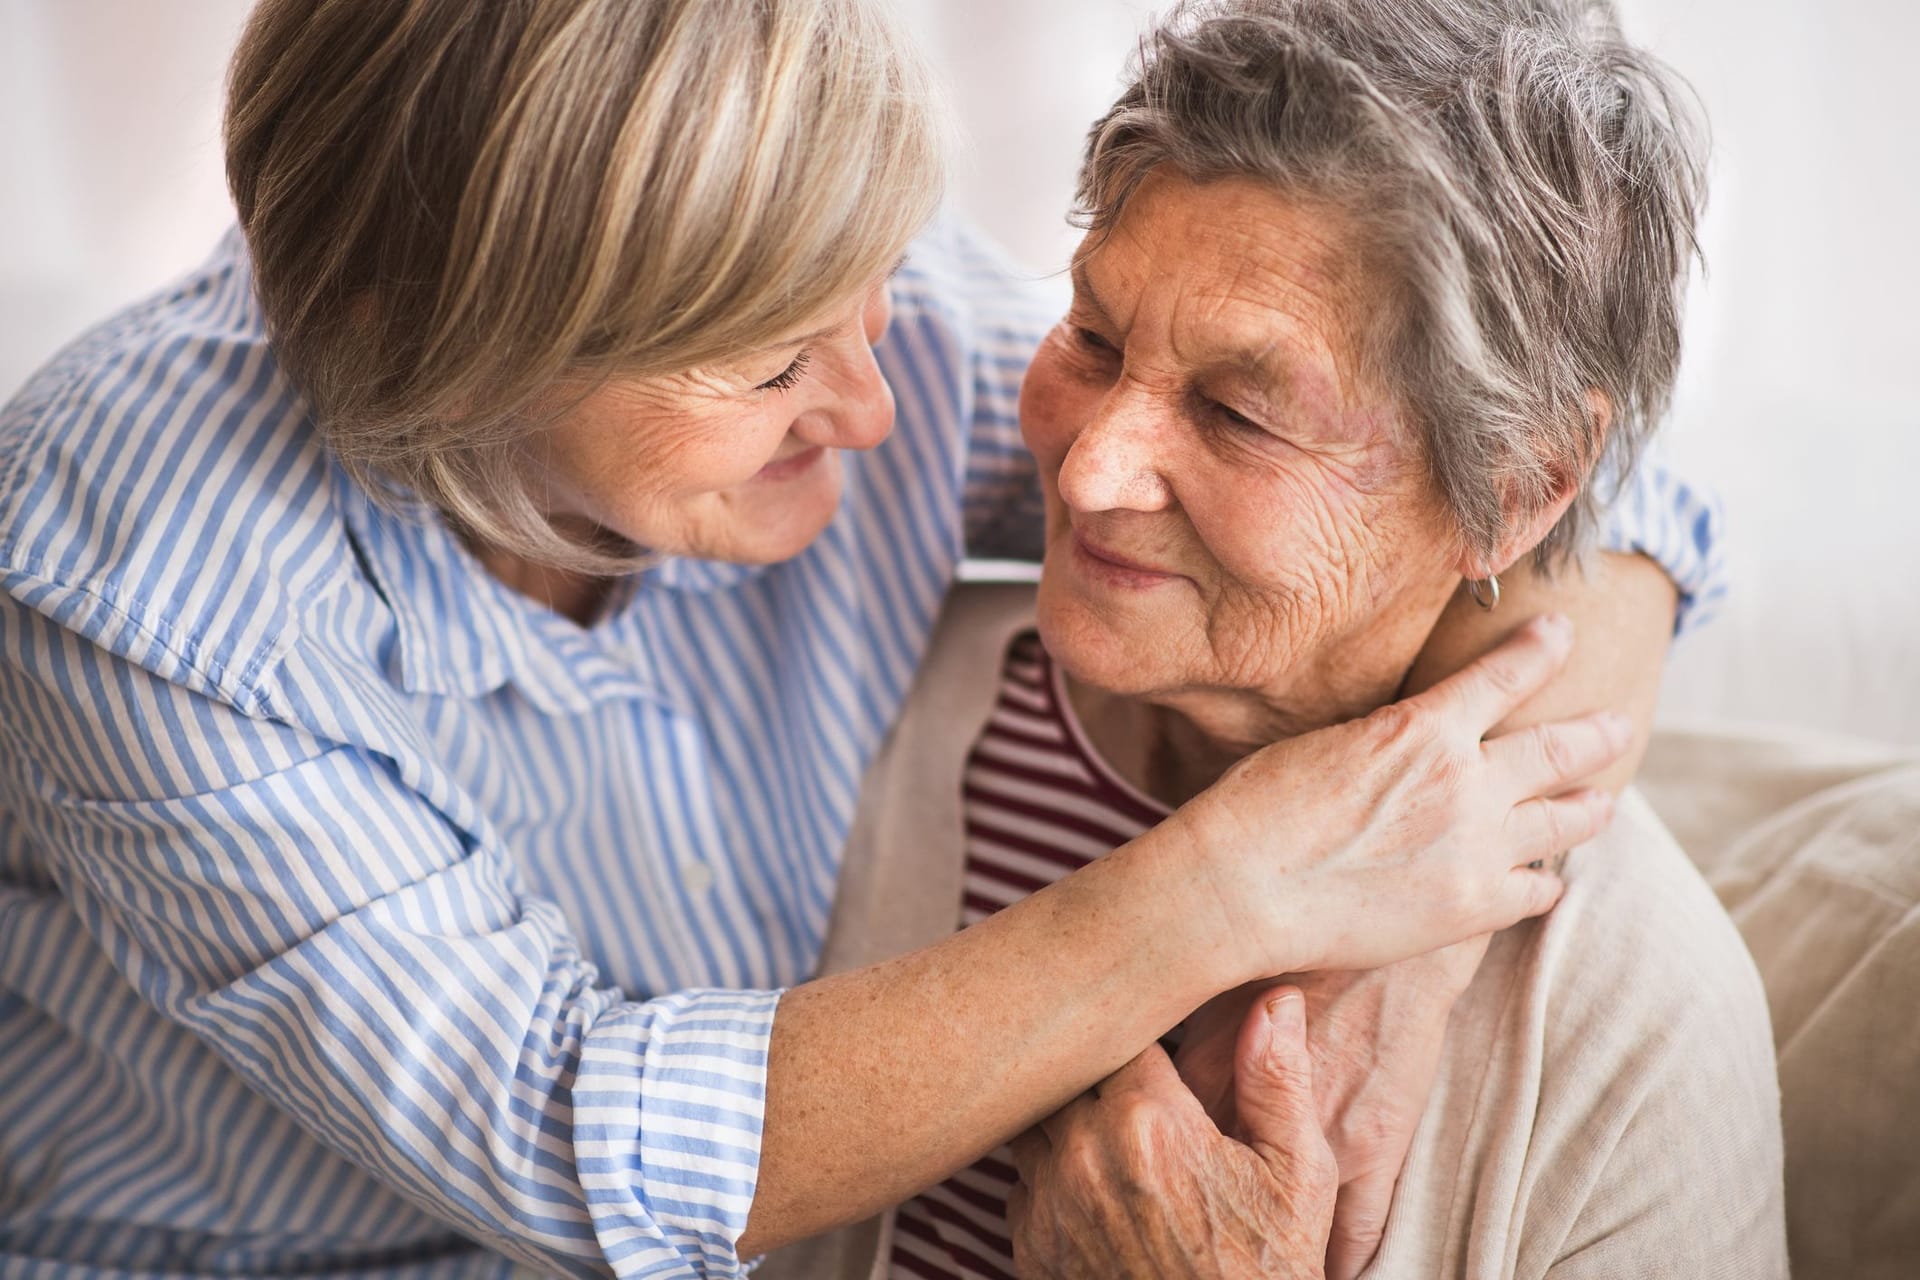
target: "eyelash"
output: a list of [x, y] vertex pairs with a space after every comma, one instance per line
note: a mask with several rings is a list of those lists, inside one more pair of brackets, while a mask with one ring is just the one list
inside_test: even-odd
[[767, 391], [789, 391], [800, 382], [811, 362], [810, 352], [802, 350], [787, 368], [773, 378], [759, 385], [758, 390]]
[[1258, 431], [1265, 430], [1261, 425], [1245, 415], [1220, 402], [1214, 402], [1214, 407], [1229, 424], [1238, 429]]
[[[1266, 430], [1261, 424], [1226, 405], [1217, 401], [1205, 402], [1232, 426], [1237, 429], [1260, 432]], [[1083, 327], [1076, 327], [1074, 331], [1078, 341], [1085, 347], [1104, 356], [1116, 356], [1120, 354], [1114, 346], [1095, 332]]]
[[1093, 350], [1110, 355], [1119, 355], [1118, 350], [1110, 343], [1092, 330], [1082, 327], [1076, 327], [1074, 331], [1081, 344]]

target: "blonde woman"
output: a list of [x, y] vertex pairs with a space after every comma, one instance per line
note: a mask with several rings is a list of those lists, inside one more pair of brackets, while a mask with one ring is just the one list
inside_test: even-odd
[[[1567, 661], [1567, 628], [1538, 628], [1415, 701], [1262, 753], [1142, 838], [979, 927], [895, 961], [812, 983], [861, 774], [891, 726], [962, 553], [1038, 550], [1038, 480], [1016, 434], [1016, 384], [1050, 317], [962, 230], [929, 222], [942, 170], [926, 83], [877, 0], [266, 0], [235, 57], [226, 148], [240, 228], [199, 272], [78, 340], [0, 415], [0, 1272], [35, 1275], [736, 1276], [743, 1257], [895, 1204], [1061, 1106], [1212, 995], [1273, 972], [1386, 963], [1547, 910], [1559, 881], [1530, 867], [1604, 826], [1609, 802], [1578, 782], [1633, 755], [1620, 715], [1491, 737]], [[1645, 704], [1674, 615], [1667, 577], [1624, 556], [1610, 592], [1508, 575], [1509, 610], [1539, 600], [1582, 617], [1588, 652], [1527, 715]], [[1652, 548], [1683, 587], [1703, 587], [1689, 506], [1656, 492], [1614, 544]], [[1488, 623], [1453, 614], [1429, 652], [1475, 649]]]

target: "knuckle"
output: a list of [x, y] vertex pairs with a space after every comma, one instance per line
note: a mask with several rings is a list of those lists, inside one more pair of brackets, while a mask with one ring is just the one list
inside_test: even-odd
[[1565, 806], [1560, 803], [1549, 801], [1543, 804], [1545, 833], [1548, 846], [1557, 852], [1568, 847], [1569, 828]]
[[1378, 708], [1366, 717], [1366, 723], [1378, 740], [1387, 744], [1392, 744], [1406, 737], [1411, 723], [1417, 712], [1416, 707], [1404, 702], [1394, 702]]
[[1083, 1127], [1076, 1127], [1068, 1132], [1054, 1148], [1053, 1168], [1058, 1182], [1069, 1187], [1098, 1187], [1104, 1184], [1107, 1163], [1102, 1145]]
[[1120, 1103], [1117, 1132], [1119, 1143], [1118, 1181], [1127, 1189], [1137, 1191], [1152, 1185], [1156, 1154], [1160, 1145], [1162, 1118], [1160, 1108], [1144, 1098], [1127, 1098]]
[[1397, 754], [1418, 755], [1428, 752], [1440, 740], [1443, 722], [1441, 713], [1422, 702], [1398, 702], [1378, 709], [1368, 717], [1380, 741], [1388, 750]]
[[1523, 674], [1513, 661], [1495, 660], [1485, 664], [1482, 670], [1483, 679], [1495, 693], [1507, 697], [1515, 696], [1521, 692], [1524, 680]]
[[1552, 772], [1563, 779], [1573, 777], [1581, 768], [1581, 762], [1573, 740], [1567, 733], [1543, 727], [1535, 730], [1540, 746], [1540, 752]]

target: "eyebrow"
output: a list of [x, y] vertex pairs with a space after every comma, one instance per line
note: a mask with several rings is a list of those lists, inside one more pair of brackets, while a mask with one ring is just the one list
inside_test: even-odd
[[768, 354], [793, 347], [806, 347], [838, 333], [844, 326], [834, 325], [807, 334], [779, 340], [756, 350], [753, 354], [758, 355]]
[[[1260, 391], [1271, 399], [1286, 394], [1294, 381], [1289, 363], [1279, 355], [1277, 343], [1270, 342], [1262, 349], [1242, 345], [1224, 352], [1210, 363], [1213, 368], [1229, 370], [1260, 384]], [[1112, 313], [1093, 284], [1083, 264], [1077, 263], [1071, 269], [1070, 276], [1077, 298], [1083, 300], [1100, 321], [1112, 327]]]
[[1108, 324], [1112, 325], [1112, 313], [1093, 284], [1083, 262], [1075, 262], [1071, 268], [1070, 277], [1077, 299], [1083, 299], [1088, 303], [1099, 319]]

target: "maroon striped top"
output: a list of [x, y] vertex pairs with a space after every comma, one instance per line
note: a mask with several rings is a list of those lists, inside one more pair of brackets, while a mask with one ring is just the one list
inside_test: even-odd
[[[1066, 699], [1062, 679], [1034, 633], [1028, 631], [1010, 645], [994, 713], [969, 755], [964, 777], [966, 867], [960, 927], [977, 922], [1134, 838], [1166, 816], [1169, 810], [1126, 783], [1091, 748]], [[1005, 1205], [1017, 1175], [1004, 1147], [905, 1204], [898, 1210], [891, 1264], [893, 1280], [1012, 1280], [1014, 1272]]]

